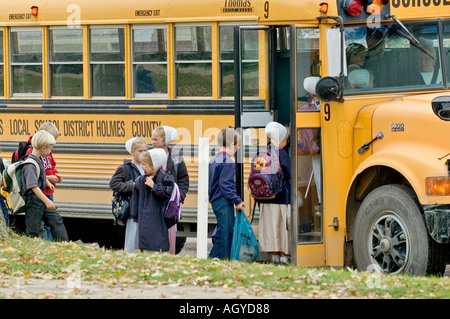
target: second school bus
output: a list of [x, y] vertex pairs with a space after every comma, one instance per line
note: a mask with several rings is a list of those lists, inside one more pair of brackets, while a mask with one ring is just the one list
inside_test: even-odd
[[249, 207], [253, 203], [245, 186], [250, 158], [267, 139], [262, 128], [272, 119], [290, 126], [290, 152], [292, 167], [291, 261], [298, 266], [354, 266], [358, 269], [407, 274], [444, 273], [450, 242], [450, 95], [448, 88], [450, 72], [450, 4], [446, 1], [399, 1], [376, 0], [370, 1], [317, 0], [177, 1], [167, 2], [134, 0], [118, 3], [107, 1], [12, 1], [2, 5], [0, 16], [0, 153], [6, 157], [44, 121], [53, 120], [61, 132], [54, 154], [64, 182], [56, 186], [55, 201], [66, 221], [111, 220], [109, 179], [126, 154], [124, 142], [137, 134], [150, 140], [152, 130], [160, 124], [176, 127], [180, 137], [173, 146], [183, 150], [191, 179], [190, 190], [182, 209], [183, 215], [178, 234], [185, 237], [195, 232], [195, 226], [198, 137], [207, 136], [213, 145], [217, 133], [223, 126], [236, 124], [244, 129], [243, 165], [238, 165], [238, 184]]

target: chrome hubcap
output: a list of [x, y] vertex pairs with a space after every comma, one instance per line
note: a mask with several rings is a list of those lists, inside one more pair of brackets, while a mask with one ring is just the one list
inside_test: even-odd
[[368, 248], [373, 264], [373, 268], [378, 272], [395, 274], [396, 273], [400, 273], [406, 267], [409, 257], [409, 236], [408, 231], [402, 219], [393, 212], [383, 212], [374, 222], [369, 233]]

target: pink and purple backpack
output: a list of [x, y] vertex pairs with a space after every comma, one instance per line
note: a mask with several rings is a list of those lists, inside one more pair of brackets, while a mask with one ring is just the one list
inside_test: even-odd
[[263, 149], [258, 152], [251, 161], [251, 168], [248, 180], [248, 184], [252, 197], [260, 201], [269, 200], [273, 199], [279, 195], [283, 188], [283, 174], [278, 154], [274, 151], [270, 149]]

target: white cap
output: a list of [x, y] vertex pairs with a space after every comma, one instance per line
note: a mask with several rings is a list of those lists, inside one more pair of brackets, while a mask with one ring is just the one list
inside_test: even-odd
[[306, 77], [303, 82], [304, 89], [310, 94], [316, 95], [315, 88], [317, 83], [320, 79], [320, 77], [316, 77], [312, 76], [310, 77]]
[[136, 137], [134, 137], [130, 139], [125, 143], [125, 147], [127, 151], [131, 154], [132, 145]]
[[164, 130], [165, 134], [165, 144], [167, 145], [172, 142], [178, 138], [177, 130], [175, 128], [168, 126], [162, 126]]
[[265, 130], [266, 133], [270, 139], [274, 139], [278, 141], [279, 142], [283, 141], [287, 134], [287, 130], [286, 127], [281, 124], [277, 122], [271, 122], [266, 125]]
[[152, 160], [153, 166], [154, 169], [157, 170], [163, 165], [167, 162], [167, 155], [164, 149], [160, 148], [155, 148], [148, 151]]

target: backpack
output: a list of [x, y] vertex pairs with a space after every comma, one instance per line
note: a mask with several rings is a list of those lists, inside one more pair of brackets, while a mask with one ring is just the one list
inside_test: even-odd
[[[114, 225], [125, 226], [127, 222], [130, 210], [130, 198], [128, 195], [118, 192], [114, 191], [112, 197], [112, 212], [114, 220], [113, 221]], [[133, 168], [130, 163], [129, 165], [128, 163], [130, 176], [133, 181], [135, 181], [135, 177], [134, 173]]]
[[277, 153], [269, 148], [261, 150], [254, 156], [251, 162], [251, 167], [248, 182], [248, 187], [253, 198], [263, 201], [276, 198], [281, 192], [284, 186], [282, 169]]
[[40, 168], [38, 163], [34, 160], [30, 158], [25, 159], [27, 160], [21, 160], [10, 165], [4, 170], [2, 175], [3, 181], [3, 186], [1, 190], [1, 195], [5, 198], [7, 205], [10, 210], [12, 214], [17, 214], [23, 212], [25, 207], [26, 198], [22, 192], [22, 180], [23, 166], [27, 163], [31, 163], [35, 165], [37, 176], [41, 175], [40, 174]]
[[13, 152], [11, 160], [11, 163], [13, 163], [23, 160], [27, 157], [26, 152], [27, 154], [28, 149], [32, 147], [32, 145], [27, 141], [25, 142], [19, 142], [19, 146], [17, 150]]
[[1, 157], [0, 158], [0, 176], [2, 175], [4, 170], [10, 165], [9, 161], [6, 160]]
[[168, 228], [170, 228], [176, 224], [177, 224], [181, 217], [181, 200], [180, 193], [178, 185], [174, 182], [174, 187], [170, 198], [168, 201], [168, 203], [164, 212], [164, 220]]

